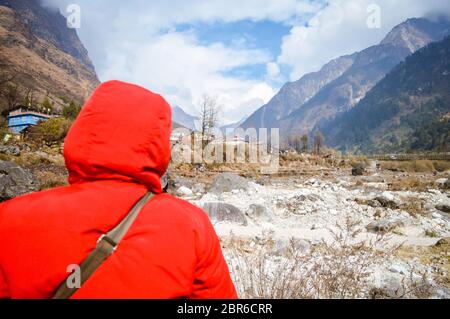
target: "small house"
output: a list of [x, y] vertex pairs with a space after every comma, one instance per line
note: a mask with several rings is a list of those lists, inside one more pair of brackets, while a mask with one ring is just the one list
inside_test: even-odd
[[20, 108], [10, 112], [8, 116], [8, 127], [13, 134], [19, 134], [23, 132], [23, 131], [31, 126], [37, 125], [40, 121], [44, 121], [57, 116], [48, 113], [44, 113], [20, 107]]

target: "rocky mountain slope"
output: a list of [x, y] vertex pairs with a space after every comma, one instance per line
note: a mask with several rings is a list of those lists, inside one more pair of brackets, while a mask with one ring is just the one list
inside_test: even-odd
[[[381, 43], [354, 54], [336, 59], [328, 64], [319, 72], [306, 75], [294, 84], [288, 84], [266, 105], [253, 114], [244, 124], [244, 128], [253, 127], [279, 127], [284, 141], [289, 135], [310, 134], [317, 125], [343, 112], [347, 111], [355, 105], [395, 66], [416, 50], [431, 42], [440, 40], [446, 35], [450, 33], [450, 23], [446, 20], [431, 21], [426, 19], [410, 19], [394, 28]], [[306, 80], [316, 77], [315, 85], [310, 85], [311, 81]], [[269, 120], [264, 119], [269, 114]]]
[[192, 130], [195, 129], [197, 124], [199, 120], [198, 117], [193, 116], [185, 112], [181, 107], [177, 106], [173, 106], [172, 109], [172, 119], [174, 123], [176, 123], [182, 127], [184, 127]]
[[30, 0], [0, 0], [0, 61], [2, 61], [2, 72], [12, 75], [16, 75], [14, 82], [25, 88], [35, 90], [37, 100], [48, 94], [54, 102], [59, 103], [63, 100], [73, 100], [81, 105], [99, 83], [95, 70], [86, 50], [80, 41], [75, 30], [67, 27], [66, 20], [57, 9], [50, 8], [41, 6], [40, 1]]
[[327, 137], [327, 144], [342, 150], [358, 151], [376, 153], [416, 150], [425, 151], [432, 150], [449, 151], [450, 131], [450, 36], [443, 41], [431, 44], [415, 53], [397, 66], [367, 94], [364, 99], [348, 112], [323, 125], [322, 129]]
[[289, 116], [293, 112], [300, 108], [302, 104], [309, 100], [321, 89], [326, 85], [343, 74], [354, 62], [354, 55], [350, 55], [341, 57], [330, 62], [323, 66], [321, 70], [317, 72], [307, 74], [297, 81], [285, 84], [277, 94], [266, 104], [253, 113], [242, 125], [243, 128], [255, 127], [256, 128], [263, 128], [278, 127], [278, 121], [282, 118]]

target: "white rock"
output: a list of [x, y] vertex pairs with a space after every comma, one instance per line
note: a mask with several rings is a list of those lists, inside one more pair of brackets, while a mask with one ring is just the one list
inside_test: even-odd
[[398, 264], [394, 264], [389, 268], [389, 272], [390, 271], [394, 273], [406, 274], [407, 273], [407, 269], [402, 265]]
[[443, 216], [442, 215], [436, 212], [435, 212], [433, 213], [432, 214], [433, 218], [439, 219]]
[[337, 211], [334, 209], [330, 209], [329, 212], [329, 214], [333, 215], [337, 215]]
[[177, 190], [177, 194], [181, 196], [192, 196], [193, 194], [192, 190], [184, 186], [182, 186]]
[[387, 199], [387, 200], [394, 201], [395, 199], [394, 195], [388, 192], [383, 192], [381, 195]]

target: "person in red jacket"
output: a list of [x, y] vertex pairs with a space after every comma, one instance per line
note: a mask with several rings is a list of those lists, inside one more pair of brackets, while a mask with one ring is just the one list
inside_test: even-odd
[[87, 102], [66, 137], [64, 151], [65, 162], [69, 173], [69, 186], [49, 190], [22, 196], [0, 204], [0, 298], [51, 298], [60, 284], [68, 277], [68, 265], [79, 265], [95, 247], [98, 239], [121, 221], [135, 203], [149, 190], [156, 195], [145, 205], [117, 248], [71, 298], [237, 298], [236, 291], [223, 256], [219, 240], [208, 217], [202, 210], [187, 202], [162, 192], [160, 178], [165, 172], [170, 160], [171, 108], [162, 97], [138, 86], [117, 81], [111, 81], [100, 85]]

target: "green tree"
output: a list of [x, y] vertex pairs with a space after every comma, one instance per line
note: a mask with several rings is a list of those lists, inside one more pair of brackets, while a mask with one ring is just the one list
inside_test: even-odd
[[70, 121], [64, 118], [51, 118], [51, 119], [44, 121], [39, 122], [38, 125], [34, 126], [29, 129], [28, 138], [33, 141], [38, 142], [43, 141], [49, 143], [58, 142], [62, 142], [67, 134], [70, 127], [71, 123]]
[[67, 119], [72, 120], [76, 119], [82, 108], [74, 103], [76, 102], [70, 101], [71, 102], [63, 106], [62, 113], [63, 117]]

